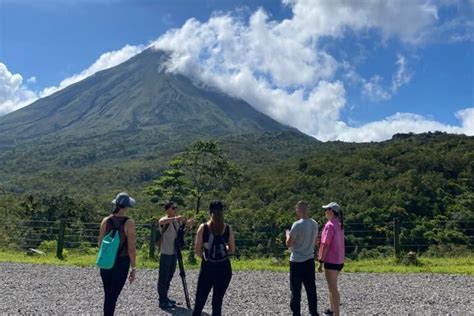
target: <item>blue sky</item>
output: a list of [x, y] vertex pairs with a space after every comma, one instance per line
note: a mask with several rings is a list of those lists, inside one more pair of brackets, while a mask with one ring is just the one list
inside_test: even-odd
[[470, 0], [398, 0], [382, 1], [354, 0], [255, 0], [251, 1], [187, 0], [162, 1], [156, 0], [0, 0], [0, 115], [15, 110], [87, 76], [96, 71], [116, 65], [150, 46], [175, 52], [169, 70], [192, 77], [247, 101], [259, 110], [276, 119], [323, 140], [369, 141], [386, 139], [396, 132], [440, 130], [474, 135], [474, 2]]

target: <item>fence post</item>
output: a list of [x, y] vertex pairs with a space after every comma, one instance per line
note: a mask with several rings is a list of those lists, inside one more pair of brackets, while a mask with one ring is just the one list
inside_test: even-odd
[[394, 244], [395, 258], [398, 260], [400, 257], [400, 222], [399, 218], [395, 218], [393, 219], [394, 233]]
[[63, 259], [63, 251], [64, 245], [65, 229], [66, 223], [65, 219], [61, 219], [59, 225], [58, 237], [57, 244], [57, 250], [56, 254], [57, 258], [62, 259]]
[[149, 257], [150, 259], [154, 259], [155, 257], [155, 247], [157, 230], [157, 226], [155, 221], [154, 220], [151, 224], [150, 228], [151, 230], [150, 234], [149, 247]]

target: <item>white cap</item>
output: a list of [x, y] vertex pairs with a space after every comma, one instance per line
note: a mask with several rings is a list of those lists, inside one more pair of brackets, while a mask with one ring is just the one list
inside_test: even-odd
[[337, 213], [339, 213], [341, 209], [340, 205], [338, 203], [334, 202], [330, 202], [329, 204], [325, 205], [322, 206], [323, 209], [328, 209], [328, 208], [332, 210]]

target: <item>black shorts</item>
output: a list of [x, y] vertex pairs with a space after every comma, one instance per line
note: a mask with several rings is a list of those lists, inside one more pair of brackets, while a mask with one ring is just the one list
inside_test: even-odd
[[324, 269], [333, 270], [341, 271], [343, 269], [344, 263], [340, 264], [336, 264], [330, 263], [325, 262], [324, 265]]

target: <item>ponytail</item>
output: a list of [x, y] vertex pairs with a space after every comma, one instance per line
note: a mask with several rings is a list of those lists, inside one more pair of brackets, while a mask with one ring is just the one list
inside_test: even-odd
[[344, 216], [342, 210], [339, 210], [339, 212], [333, 212], [335, 216], [336, 217], [338, 218], [341, 224], [341, 229], [344, 230]]
[[209, 212], [211, 217], [210, 222], [210, 230], [212, 231], [213, 235], [222, 235], [224, 232], [224, 223], [223, 206], [222, 202], [218, 201], [213, 201], [215, 202], [211, 202], [209, 208]]

